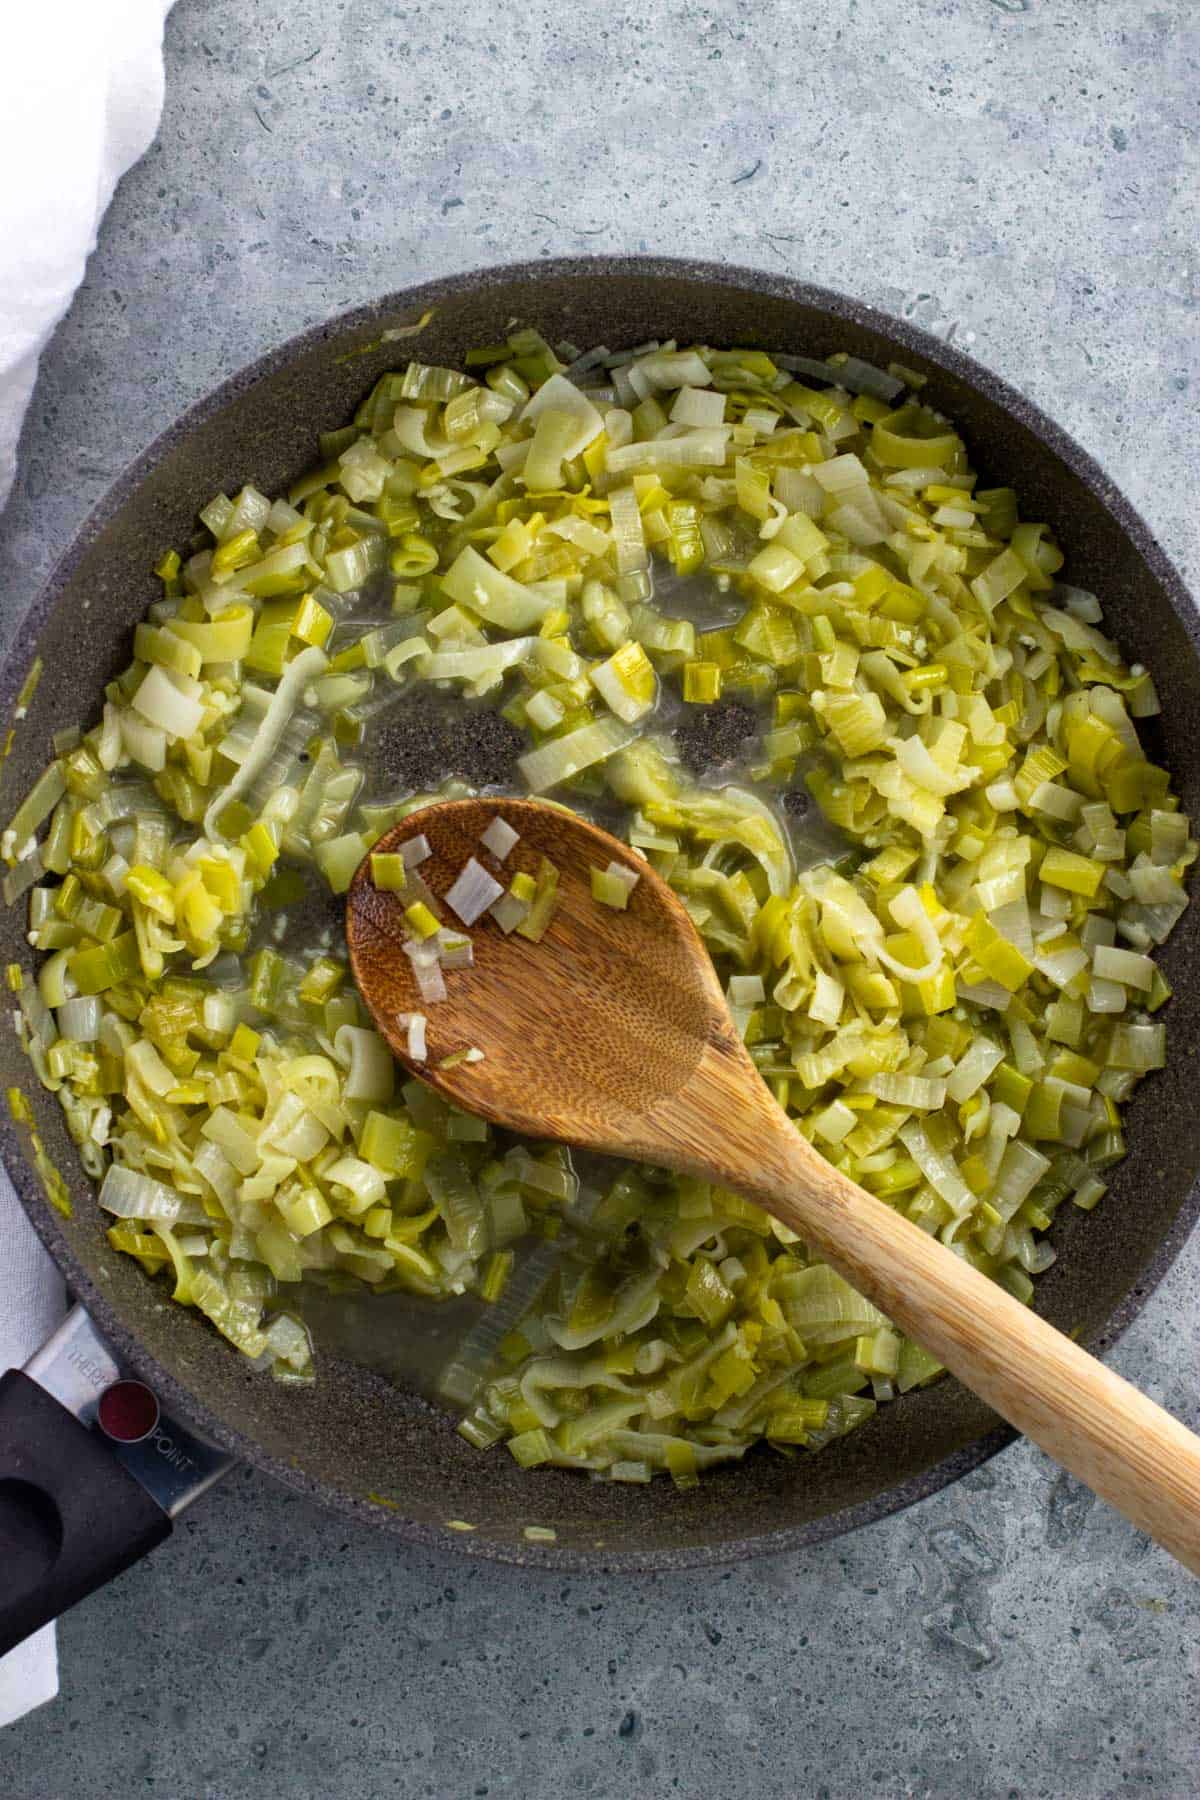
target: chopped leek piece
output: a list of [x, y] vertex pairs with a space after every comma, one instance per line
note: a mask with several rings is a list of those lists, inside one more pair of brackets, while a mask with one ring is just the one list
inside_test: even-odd
[[1043, 859], [1040, 872], [1042, 881], [1090, 898], [1095, 895], [1104, 876], [1104, 867], [1090, 858], [1052, 845]]
[[685, 664], [683, 671], [683, 698], [685, 702], [696, 704], [712, 704], [720, 698], [722, 682], [721, 666], [713, 662], [693, 661]]
[[503, 893], [501, 885], [495, 881], [476, 859], [471, 857], [445, 896], [446, 902], [466, 926], [474, 925]]
[[412, 1061], [425, 1062], [428, 1054], [426, 1036], [427, 1020], [425, 1015], [419, 1012], [397, 1014], [397, 1023], [407, 1032], [407, 1052]]
[[640, 643], [630, 641], [608, 659], [591, 670], [590, 679], [617, 717], [627, 723], [632, 723], [650, 710], [655, 701], [657, 682], [653, 667]]
[[591, 892], [594, 898], [600, 903], [616, 910], [624, 910], [628, 907], [630, 888], [611, 868], [603, 871], [594, 867], [590, 871]]
[[530, 788], [537, 793], [551, 788], [608, 758], [631, 742], [634, 734], [624, 725], [614, 720], [598, 720], [560, 738], [555, 738], [519, 758], [520, 769]]
[[404, 892], [409, 885], [409, 872], [402, 855], [390, 853], [371, 853], [371, 876], [374, 886], [381, 891]]
[[516, 934], [537, 943], [545, 935], [557, 905], [557, 893], [559, 882], [559, 871], [549, 859], [542, 857], [539, 861], [535, 892], [525, 918], [516, 925]]
[[440, 923], [437, 917], [424, 902], [418, 901], [405, 909], [405, 919], [418, 938], [424, 940], [436, 935], [440, 928]]
[[481, 835], [481, 841], [499, 862], [503, 862], [519, 840], [519, 835], [504, 819], [497, 815]]

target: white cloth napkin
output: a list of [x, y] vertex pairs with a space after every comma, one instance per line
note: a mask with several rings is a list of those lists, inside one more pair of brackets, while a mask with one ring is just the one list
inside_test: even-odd
[[164, 82], [162, 56], [163, 22], [172, 0], [52, 0], [46, 5], [16, 5], [5, 10], [3, 38], [6, 77], [0, 115], [0, 154], [7, 177], [0, 184], [0, 508], [11, 490], [20, 425], [33, 390], [39, 356], [71, 303], [118, 180], [152, 143], [162, 111]]
[[[39, 356], [71, 303], [118, 180], [147, 150], [157, 129], [163, 102], [162, 24], [172, 0], [51, 0], [49, 5], [15, 6], [5, 12], [3, 42], [7, 75], [0, 112], [0, 164], [8, 173], [0, 185], [0, 508], [8, 497], [15, 472], [17, 440], [36, 377]], [[63, 1314], [63, 1286], [23, 1215], [7, 1177], [0, 1170], [0, 1369], [21, 1365]], [[53, 1626], [40, 1631], [0, 1661], [0, 1727], [55, 1696], [59, 1684]]]

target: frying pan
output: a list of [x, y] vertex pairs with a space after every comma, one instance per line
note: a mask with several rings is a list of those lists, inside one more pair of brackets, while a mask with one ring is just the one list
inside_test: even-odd
[[[97, 506], [28, 615], [0, 684], [0, 716], [7, 717], [35, 652], [47, 669], [0, 776], [0, 818], [7, 818], [47, 759], [55, 730], [95, 717], [102, 684], [128, 664], [131, 631], [158, 590], [150, 571], [164, 548], [191, 535], [198, 502], [249, 481], [276, 492], [314, 458], [316, 432], [344, 421], [381, 372], [409, 359], [456, 364], [470, 345], [493, 341], [515, 320], [537, 324], [550, 340], [627, 348], [656, 335], [825, 356], [841, 349], [881, 365], [897, 357], [929, 378], [924, 397], [955, 419], [989, 484], [1014, 484], [1026, 515], [1051, 521], [1067, 551], [1069, 580], [1100, 593], [1112, 633], [1154, 673], [1164, 708], [1148, 735], [1193, 816], [1200, 808], [1200, 620], [1178, 576], [1139, 517], [1071, 438], [999, 380], [926, 333], [825, 290], [736, 267], [643, 257], [517, 264], [406, 289], [307, 332], [237, 374], [157, 440]], [[689, 1491], [591, 1483], [566, 1470], [522, 1471], [501, 1451], [480, 1454], [458, 1437], [449, 1418], [355, 1362], [320, 1352], [316, 1389], [287, 1388], [259, 1375], [194, 1312], [167, 1303], [165, 1289], [108, 1246], [55, 1099], [41, 1090], [10, 1032], [0, 1033], [0, 1080], [26, 1094], [39, 1135], [71, 1192], [71, 1217], [52, 1207], [28, 1159], [28, 1129], [0, 1122], [0, 1149], [34, 1225], [88, 1313], [49, 1360], [97, 1384], [118, 1368], [142, 1378], [171, 1412], [196, 1428], [196, 1486], [231, 1454], [327, 1505], [413, 1542], [506, 1561], [569, 1569], [666, 1570], [814, 1544], [912, 1503], [973, 1469], [1012, 1439], [980, 1401], [950, 1380], [909, 1395], [818, 1455], [790, 1461], [758, 1451]], [[1169, 1265], [1200, 1210], [1200, 1116], [1186, 1047], [1200, 1040], [1200, 912], [1187, 914], [1161, 959], [1176, 992], [1167, 1016], [1174, 1053], [1129, 1107], [1130, 1153], [1094, 1215], [1064, 1209], [1051, 1234], [1060, 1258], [1038, 1282], [1037, 1308], [1100, 1352], [1110, 1347]], [[44, 1444], [45, 1418], [37, 1426], [46, 1494], [20, 1528], [46, 1537], [40, 1564], [53, 1573], [55, 1545], [87, 1528], [110, 1543], [105, 1568], [80, 1577], [62, 1570], [55, 1605], [69, 1604], [163, 1533], [152, 1518], [117, 1527], [113, 1502], [97, 1497], [89, 1514], [64, 1493], [66, 1450]], [[420, 718], [387, 751], [395, 779], [415, 785], [433, 770]], [[469, 779], [503, 779], [504, 743], [462, 734], [451, 748]], [[14, 1468], [32, 1493], [39, 1482], [0, 1420], [0, 1537]], [[0, 960], [28, 963], [23, 907], [0, 912]], [[382, 334], [434, 313], [416, 340]], [[528, 1524], [554, 1528], [555, 1541], [528, 1541]], [[47, 1616], [45, 1597], [26, 1617]]]

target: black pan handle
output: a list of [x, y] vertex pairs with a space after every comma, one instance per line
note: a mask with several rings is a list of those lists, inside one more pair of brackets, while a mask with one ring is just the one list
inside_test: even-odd
[[0, 1655], [138, 1561], [171, 1533], [172, 1519], [116, 1458], [105, 1438], [83, 1424], [38, 1383], [19, 1370], [0, 1374]]

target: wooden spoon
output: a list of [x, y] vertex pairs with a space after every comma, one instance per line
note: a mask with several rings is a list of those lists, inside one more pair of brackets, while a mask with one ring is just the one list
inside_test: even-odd
[[[711, 961], [681, 901], [640, 856], [599, 828], [542, 801], [477, 799], [441, 803], [413, 814], [374, 847], [385, 853], [423, 832], [433, 851], [419, 871], [440, 899], [472, 856], [507, 882], [519, 870], [535, 874], [542, 854], [559, 868], [558, 908], [541, 943], [506, 935], [486, 916], [473, 930], [475, 967], [447, 974], [448, 999], [423, 1006], [402, 943], [406, 935], [400, 896], [374, 888], [368, 857], [355, 875], [348, 897], [347, 939], [358, 986], [395, 1056], [448, 1101], [514, 1131], [665, 1166], [739, 1190], [766, 1208], [1009, 1421], [1190, 1568], [1200, 1574], [1200, 1440], [1144, 1395], [942, 1245], [826, 1163], [771, 1097], [734, 1028]], [[590, 870], [617, 861], [641, 876], [626, 912], [602, 906], [591, 897]], [[480, 835], [498, 814], [521, 835], [502, 868], [480, 845]], [[413, 1063], [397, 1013], [427, 1013], [428, 1061]], [[439, 1065], [468, 1046], [483, 1050], [483, 1060]]]

